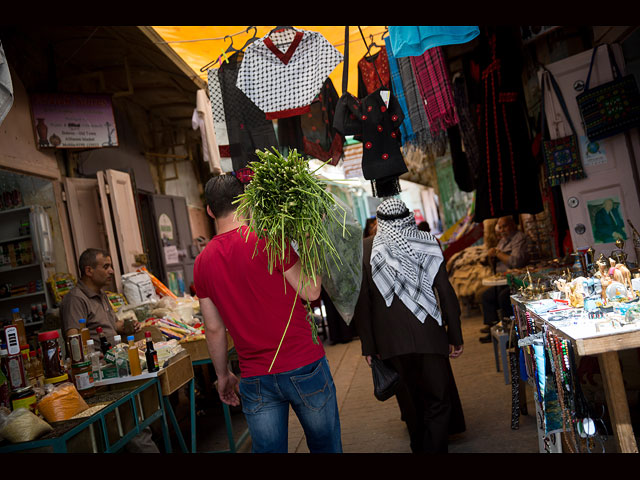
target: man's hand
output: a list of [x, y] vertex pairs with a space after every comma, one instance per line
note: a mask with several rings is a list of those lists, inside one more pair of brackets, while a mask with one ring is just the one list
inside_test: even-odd
[[499, 251], [494, 247], [493, 247], [488, 250], [487, 255], [490, 257], [496, 257]]
[[238, 395], [238, 386], [239, 382], [237, 377], [229, 370], [227, 375], [219, 377], [217, 381], [217, 388], [221, 401], [226, 404], [233, 406], [238, 406], [240, 403]]
[[[368, 355], [364, 357], [368, 365], [371, 367], [372, 360], [373, 356], [372, 355]], [[379, 360], [380, 356], [379, 354], [378, 354], [375, 355]]]
[[462, 355], [463, 351], [463, 345], [461, 345], [455, 346], [450, 344], [449, 347], [449, 357], [452, 358], [456, 358]]

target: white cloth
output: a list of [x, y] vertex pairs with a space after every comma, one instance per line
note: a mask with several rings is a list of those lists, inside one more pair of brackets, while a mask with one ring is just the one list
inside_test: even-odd
[[0, 124], [2, 124], [13, 104], [14, 98], [13, 91], [13, 87], [8, 64], [6, 60], [3, 48], [0, 41]]
[[211, 104], [205, 90], [199, 89], [196, 95], [196, 105], [192, 119], [192, 128], [195, 130], [200, 130], [202, 139], [204, 161], [208, 163], [210, 167], [210, 171], [216, 175], [223, 173], [220, 164], [220, 158], [218, 146], [216, 142], [214, 127], [213, 122]]
[[319, 93], [327, 77], [343, 59], [343, 55], [318, 32], [301, 30], [293, 28], [279, 32], [275, 32], [255, 41], [247, 47], [238, 74], [236, 86], [263, 111], [268, 119], [283, 118], [303, 114]]
[[[442, 318], [436, 295], [433, 289], [433, 282], [443, 260], [443, 254], [435, 237], [429, 233], [418, 230], [414, 216], [400, 199], [390, 198], [383, 201], [377, 208], [378, 226], [372, 245], [371, 263], [373, 280], [384, 299], [387, 306], [391, 306], [395, 294], [410, 309], [422, 324], [429, 314], [442, 326]], [[397, 216], [407, 211], [407, 216], [387, 221], [383, 216]]]

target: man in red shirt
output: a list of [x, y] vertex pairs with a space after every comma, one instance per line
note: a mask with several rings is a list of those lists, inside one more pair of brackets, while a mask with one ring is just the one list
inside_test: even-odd
[[[211, 178], [205, 188], [208, 214], [214, 219], [217, 233], [198, 256], [194, 266], [194, 283], [204, 320], [206, 339], [218, 380], [218, 392], [222, 401], [230, 405], [239, 405], [238, 388], [252, 440], [253, 452], [286, 453], [288, 448], [288, 428], [289, 406], [293, 408], [303, 427], [310, 452], [338, 453], [342, 451], [335, 387], [322, 344], [313, 344], [310, 324], [304, 304], [295, 296], [299, 283], [303, 281], [300, 262], [294, 250], [290, 246], [283, 262], [270, 274], [264, 240], [259, 240], [236, 215], [234, 201], [243, 191], [243, 184], [232, 175], [223, 175]], [[240, 381], [228, 368], [226, 329], [232, 337], [239, 361], [241, 374]], [[319, 277], [298, 293], [301, 300], [315, 300], [320, 296], [321, 282]]]

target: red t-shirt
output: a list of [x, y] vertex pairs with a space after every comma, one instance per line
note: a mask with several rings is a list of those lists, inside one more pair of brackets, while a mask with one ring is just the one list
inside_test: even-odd
[[248, 227], [242, 226], [242, 232], [234, 230], [213, 237], [196, 259], [194, 267], [194, 284], [198, 298], [210, 298], [217, 308], [232, 338], [238, 355], [242, 378], [289, 371], [311, 363], [323, 357], [324, 351], [322, 344], [315, 345], [312, 340], [311, 327], [306, 317], [306, 309], [298, 296], [291, 321], [271, 371], [269, 369], [289, 319], [297, 290], [287, 282], [283, 273], [296, 263], [298, 257], [291, 247], [283, 267], [275, 267], [270, 275], [264, 240], [259, 240], [252, 231], [247, 238]]

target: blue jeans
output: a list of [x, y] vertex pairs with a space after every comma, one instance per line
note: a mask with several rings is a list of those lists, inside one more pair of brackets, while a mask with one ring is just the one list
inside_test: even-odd
[[252, 441], [252, 452], [257, 453], [288, 453], [288, 437], [289, 405], [293, 408], [303, 428], [310, 453], [342, 453], [340, 425], [335, 387], [326, 357], [317, 361], [291, 371], [269, 375], [241, 378], [239, 387], [242, 400], [242, 408], [247, 421]]

